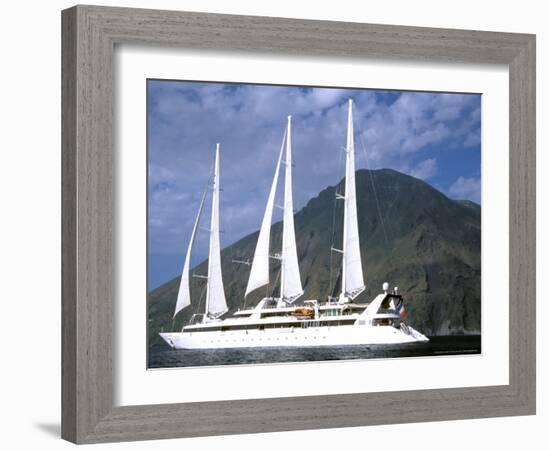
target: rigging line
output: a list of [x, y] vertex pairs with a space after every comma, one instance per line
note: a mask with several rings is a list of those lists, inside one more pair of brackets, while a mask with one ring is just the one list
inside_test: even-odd
[[219, 228], [221, 236], [220, 237], [220, 249], [223, 249], [223, 246], [221, 240], [226, 231], [225, 203], [225, 198], [224, 191], [221, 187], [221, 175], [218, 180], [219, 200], [219, 207], [218, 216], [220, 224]]
[[389, 216], [394, 206], [398, 199], [399, 194], [397, 185], [395, 185], [391, 188], [395, 191], [393, 198], [389, 204], [388, 209], [387, 207], [386, 212], [383, 216], [387, 219]]
[[[279, 282], [280, 277], [282, 269], [282, 266], [281, 266], [277, 273], [277, 276], [273, 284], [271, 293], [271, 297], [274, 297], [278, 282]], [[282, 290], [281, 288], [279, 295], [281, 295]]]
[[[206, 198], [209, 188], [211, 180], [213, 176], [214, 164], [214, 162], [211, 163], [209, 175], [205, 184], [201, 198], [201, 200], [199, 204]], [[200, 215], [198, 219], [200, 226], [200, 221], [201, 219], [204, 215], [204, 209], [200, 211]], [[197, 231], [201, 231], [201, 227], [199, 226]]]
[[[205, 283], [201, 290], [201, 292], [199, 296], [199, 300], [197, 303], [197, 305], [195, 311], [195, 315], [199, 313], [200, 307], [203, 300], [204, 297], [205, 299], [205, 292], [207, 287], [207, 283]], [[206, 314], [207, 314], [206, 310], [205, 313]]]
[[[266, 298], [270, 296], [270, 291], [269, 293], [270, 286], [269, 279], [268, 282], [265, 286], [265, 296]], [[269, 267], [268, 269], [268, 274], [269, 272]]]
[[[393, 198], [389, 204], [389, 205], [383, 217], [387, 219], [388, 219], [392, 210], [398, 199], [399, 195], [398, 187], [399, 186], [395, 185], [391, 188], [395, 191]], [[390, 228], [390, 232], [392, 239], [392, 244], [393, 242], [394, 244], [395, 240], [393, 233]]]
[[[338, 200], [337, 195], [341, 195], [339, 190], [340, 184], [338, 183], [335, 187], [333, 205], [332, 229], [331, 242], [331, 248], [336, 246], [335, 240], [336, 232], [336, 215], [338, 207]], [[327, 297], [333, 296], [336, 286], [332, 287], [333, 269], [333, 252], [330, 248], [329, 271], [329, 281]], [[342, 156], [339, 160], [339, 166], [338, 173], [342, 172], [344, 158]], [[337, 282], [337, 276], [335, 282]]]
[[[211, 182], [213, 178], [214, 173], [214, 160], [211, 164], [208, 177], [204, 188], [202, 198], [206, 199], [207, 194], [211, 185]], [[204, 210], [202, 210], [199, 219], [199, 224], [200, 226], [200, 221], [201, 219], [204, 215]], [[199, 225], [198, 230], [196, 231], [200, 231], [202, 229]]]
[[[220, 187], [219, 192], [220, 201], [219, 214], [218, 216], [221, 224], [220, 237], [219, 236], [220, 244], [220, 259], [222, 259], [221, 255], [225, 249], [223, 244], [227, 243], [228, 239], [225, 235], [230, 233], [227, 231], [229, 230], [227, 214], [226, 215], [227, 202], [225, 197], [225, 193], [223, 189], [221, 189], [221, 176], [218, 182]], [[234, 254], [234, 248], [233, 250], [233, 256]], [[224, 286], [225, 289], [225, 283]]]
[[[213, 190], [208, 188], [211, 188], [214, 177], [215, 165], [215, 160], [211, 163], [209, 176], [205, 188], [204, 197], [210, 189], [212, 191], [212, 197], [213, 195]], [[208, 284], [208, 280], [204, 285], [199, 297], [199, 301], [196, 309], [195, 314], [199, 314], [199, 308], [201, 304], [203, 296]], [[210, 264], [209, 257], [209, 252], [208, 252], [206, 260], [209, 268]], [[209, 240], [210, 238], [210, 232], [209, 234]], [[206, 310], [204, 314], [207, 314]], [[209, 202], [210, 204], [213, 202]], [[201, 218], [203, 217], [201, 214]], [[196, 267], [192, 270], [196, 269]], [[200, 223], [200, 217], [199, 220]], [[210, 230], [210, 225], [209, 228]], [[199, 229], [200, 231], [200, 226]]]
[[361, 143], [364, 153], [365, 157], [365, 161], [369, 174], [374, 196], [377, 209], [378, 216], [381, 223], [384, 236], [386, 244], [389, 251], [390, 246], [387, 234], [384, 220], [382, 216], [381, 210], [375, 185], [373, 174], [373, 170], [369, 168], [368, 160], [368, 156], [364, 142], [363, 133], [360, 128], [359, 132]]
[[[280, 221], [280, 253], [281, 256], [279, 269], [277, 273], [277, 276], [272, 285], [270, 297], [274, 297], [277, 286], [281, 277], [283, 266], [283, 260], [284, 250], [283, 246], [284, 224], [284, 209], [279, 213], [282, 217]], [[286, 180], [286, 170], [283, 176], [279, 175], [275, 189], [275, 201], [277, 201], [277, 192], [279, 196], [278, 203], [285, 205], [284, 204], [284, 194], [285, 196], [284, 188]], [[273, 233], [273, 219], [272, 222], [268, 248], [271, 255], [271, 246], [273, 243], [273, 238], [275, 233]], [[284, 161], [286, 164], [286, 151], [282, 151], [276, 163], [280, 164]], [[285, 127], [281, 144], [282, 148], [285, 144], [288, 137], [288, 127]], [[283, 286], [280, 286], [279, 296], [282, 298]], [[269, 282], [266, 288], [269, 289]], [[268, 267], [269, 265], [269, 258], [268, 260]], [[283, 196], [282, 202], [280, 201]], [[268, 294], [269, 290], [267, 290]]]

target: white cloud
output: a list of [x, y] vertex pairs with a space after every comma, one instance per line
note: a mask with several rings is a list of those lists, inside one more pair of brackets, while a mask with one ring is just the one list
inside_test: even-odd
[[477, 203], [481, 203], [481, 182], [480, 178], [470, 178], [459, 176], [457, 180], [451, 185], [448, 191], [449, 196], [456, 199], [465, 199], [473, 201]]
[[356, 135], [357, 168], [393, 168], [424, 179], [432, 177], [438, 172], [437, 155], [426, 154], [422, 162], [414, 166], [420, 151], [431, 145], [451, 145], [450, 140], [458, 140], [458, 147], [467, 139], [475, 143], [475, 127], [480, 124], [473, 119], [451, 123], [477, 106], [477, 99], [472, 96], [425, 93], [394, 93], [393, 102], [375, 91], [313, 88], [301, 89], [278, 86], [224, 85], [213, 83], [196, 83], [154, 82], [150, 86], [149, 130], [149, 214], [155, 219], [156, 231], [150, 234], [150, 246], [158, 253], [172, 253], [186, 245], [200, 198], [210, 171], [216, 142], [221, 142], [221, 181], [223, 188], [226, 233], [222, 238], [226, 244], [258, 228], [261, 218], [288, 114], [293, 114], [294, 204], [298, 211], [311, 197], [327, 186], [336, 184], [343, 176], [342, 151], [346, 136], [347, 97], [354, 97], [355, 130], [364, 137], [365, 153], [360, 135]]
[[311, 96], [314, 101], [316, 106], [320, 108], [326, 108], [330, 106], [334, 106], [336, 104], [342, 99], [344, 94], [342, 90], [336, 89], [313, 89]]
[[413, 169], [409, 171], [409, 174], [414, 177], [424, 180], [431, 178], [437, 174], [437, 162], [434, 157], [429, 159], [425, 160], [416, 165]]
[[[367, 117], [363, 128], [365, 143], [369, 153], [369, 159], [378, 166], [384, 166], [398, 158], [408, 158], [414, 153], [431, 145], [437, 145], [450, 140], [455, 140], [454, 147], [460, 146], [468, 134], [476, 131], [479, 126], [479, 110], [475, 113], [469, 113], [470, 108], [475, 108], [479, 97], [464, 95], [408, 92], [401, 95], [393, 104], [386, 106], [380, 105]], [[469, 142], [474, 144], [476, 136], [471, 136]], [[466, 120], [461, 118], [467, 115]]]
[[470, 147], [479, 146], [481, 141], [481, 138], [479, 130], [474, 130], [467, 134], [463, 142], [464, 147]]

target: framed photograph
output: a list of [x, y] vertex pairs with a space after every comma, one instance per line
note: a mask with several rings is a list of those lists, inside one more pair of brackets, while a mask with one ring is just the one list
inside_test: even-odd
[[535, 413], [535, 39], [533, 35], [86, 6], [63, 10], [63, 344], [62, 436], [77, 443], [201, 436], [529, 414]]
[[[481, 353], [481, 94], [370, 90], [148, 79], [147, 83], [148, 181], [148, 216], [147, 223], [149, 368], [287, 362]], [[359, 128], [361, 120], [370, 125], [366, 130]]]

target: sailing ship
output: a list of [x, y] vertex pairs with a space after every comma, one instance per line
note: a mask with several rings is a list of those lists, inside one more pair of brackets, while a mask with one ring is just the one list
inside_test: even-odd
[[[212, 196], [208, 266], [208, 275], [192, 275], [206, 279], [206, 292], [204, 313], [193, 315], [190, 320], [180, 331], [159, 333], [166, 343], [175, 349], [205, 349], [267, 347], [304, 347], [410, 343], [428, 341], [427, 337], [405, 323], [403, 299], [396, 288], [390, 291], [388, 283], [383, 284], [381, 293], [368, 303], [360, 303], [355, 300], [365, 289], [360, 248], [355, 181], [355, 156], [353, 114], [353, 101], [349, 99], [348, 112], [344, 193], [336, 195], [336, 201], [343, 201], [343, 225], [342, 248], [331, 247], [330, 251], [341, 255], [340, 283], [338, 295], [330, 295], [325, 301], [310, 299], [297, 304], [304, 292], [301, 280], [295, 233], [292, 187], [292, 160], [291, 117], [289, 115], [252, 261], [243, 262], [251, 267], [245, 294], [245, 298], [258, 289], [270, 283], [270, 260], [280, 263], [278, 296], [265, 296], [255, 306], [237, 310], [231, 317], [221, 318], [228, 310], [222, 277], [219, 221], [220, 169], [219, 143], [216, 148], [211, 188]], [[184, 308], [191, 304], [190, 281], [190, 261], [195, 238], [206, 197], [206, 190], [202, 197], [189, 241], [174, 313], [174, 317]], [[280, 253], [271, 254], [270, 249], [272, 222], [276, 193], [282, 166], [284, 174], [282, 242]]]

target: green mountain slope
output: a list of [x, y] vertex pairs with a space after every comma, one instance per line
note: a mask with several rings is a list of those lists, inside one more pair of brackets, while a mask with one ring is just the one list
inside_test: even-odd
[[[357, 298], [356, 302], [368, 302], [381, 291], [382, 282], [387, 281], [404, 295], [408, 314], [407, 321], [422, 332], [429, 335], [479, 333], [481, 320], [481, 207], [473, 202], [451, 200], [425, 182], [393, 170], [359, 170], [356, 175], [360, 239], [364, 273], [367, 289]], [[319, 298], [324, 300], [338, 282], [340, 256], [330, 253], [333, 234], [333, 217], [336, 225], [334, 246], [341, 248], [342, 201], [335, 204], [335, 189], [342, 190], [342, 182], [336, 187], [328, 187], [295, 215], [298, 255], [304, 292], [302, 300]], [[192, 279], [192, 298], [195, 303], [180, 313], [173, 324], [171, 319], [180, 281], [176, 277], [148, 294], [149, 343], [157, 343], [159, 330], [179, 329], [194, 312], [202, 312], [204, 306], [204, 280]], [[243, 238], [222, 251], [222, 266], [227, 300], [231, 311], [244, 307], [243, 297], [250, 268], [245, 265], [232, 263], [233, 259], [250, 259], [254, 252], [258, 231]], [[273, 285], [253, 292], [246, 301], [247, 305], [253, 305], [267, 293], [277, 292]], [[281, 222], [273, 226], [272, 238], [273, 252], [281, 244]], [[197, 273], [206, 273], [206, 261], [195, 268]], [[278, 267], [273, 263], [271, 280], [277, 280]], [[258, 211], [259, 222], [264, 211]]]

